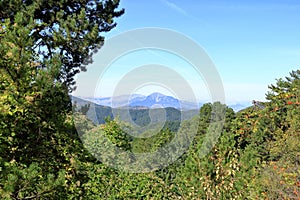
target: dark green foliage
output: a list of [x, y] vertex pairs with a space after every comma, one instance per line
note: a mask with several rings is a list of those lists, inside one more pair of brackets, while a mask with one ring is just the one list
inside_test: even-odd
[[59, 70], [54, 76], [55, 80], [63, 82], [70, 90], [74, 84], [74, 75], [83, 70], [84, 72], [86, 65], [92, 62], [92, 55], [103, 45], [104, 39], [101, 33], [109, 31], [116, 26], [113, 19], [122, 15], [125, 10], [116, 11], [119, 1], [108, 0], [106, 1], [91, 0], [87, 1], [85, 0], [67, 1], [63, 0], [59, 1], [53, 0], [48, 1], [44, 0], [37, 1], [25, 0], [5, 0], [0, 2], [0, 16], [1, 22], [7, 21], [9, 26], [17, 23], [18, 26], [25, 27], [28, 31], [27, 35], [20, 32], [15, 36], [20, 38], [29, 37], [32, 43], [27, 50], [35, 51], [38, 55], [41, 62], [37, 62], [37, 68], [48, 69], [49, 67], [45, 61], [51, 61], [54, 57], [58, 57], [61, 63]]
[[141, 138], [137, 138], [132, 141], [133, 149], [133, 151], [138, 153], [147, 152], [152, 152], [158, 150], [158, 148], [162, 147], [166, 144], [170, 142], [170, 141], [174, 136], [175, 132], [171, 132], [170, 129], [166, 128], [167, 129], [157, 130], [146, 131], [139, 137], [143, 137]]
[[1, 173], [0, 180], [0, 198], [13, 199], [58, 199], [65, 198], [65, 195], [74, 193], [76, 184], [80, 177], [77, 173], [77, 163], [79, 159], [90, 159], [80, 142], [71, 118], [71, 104], [68, 93], [73, 88], [74, 80], [74, 75], [88, 63], [93, 52], [103, 45], [103, 38], [100, 34], [104, 31], [108, 31], [115, 26], [113, 18], [121, 15], [123, 11], [115, 11], [119, 1], [37, 1], [5, 0], [0, 2], [0, 98], [0, 169]]
[[30, 199], [37, 199], [41, 197], [46, 198], [59, 198], [59, 192], [63, 192], [64, 190], [65, 174], [65, 170], [60, 170], [57, 176], [53, 174], [47, 174], [47, 175], [43, 172], [42, 168], [39, 167], [37, 163], [33, 163], [29, 166], [21, 166], [16, 163], [11, 163], [6, 166], [10, 168], [6, 172], [0, 176], [3, 181], [1, 182], [0, 193], [1, 197], [5, 199], [21, 199], [25, 198]]

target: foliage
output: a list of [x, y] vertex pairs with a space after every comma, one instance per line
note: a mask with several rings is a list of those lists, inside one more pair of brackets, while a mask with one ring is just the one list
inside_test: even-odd
[[[162, 128], [158, 127], [139, 133], [142, 138], [135, 138], [133, 126], [117, 119], [103, 119], [102, 125], [89, 118], [89, 109], [95, 105], [87, 105], [77, 102], [80, 108], [72, 110], [68, 92], [74, 89], [74, 75], [85, 70], [85, 66], [91, 62], [91, 56], [103, 43], [104, 39], [101, 33], [111, 30], [116, 25], [113, 20], [123, 14], [124, 10], [116, 11], [119, 1], [115, 0], [98, 1], [94, 0], [57, 1], [3, 0], [0, 4], [0, 130], [0, 198], [5, 199], [300, 199], [300, 173], [299, 169], [300, 159], [300, 101], [300, 70], [291, 72], [289, 77], [277, 80], [276, 84], [272, 84], [261, 109], [251, 107], [238, 113], [219, 102], [209, 103], [202, 106], [197, 117], [190, 119], [182, 119], [179, 111], [171, 108], [166, 109], [166, 122]], [[117, 166], [133, 161], [135, 157], [129, 156], [131, 152], [139, 153], [152, 152], [163, 149], [174, 139], [180, 140], [172, 146], [175, 150], [188, 149], [185, 153], [168, 166], [149, 173], [128, 173]], [[146, 125], [150, 122], [149, 113], [158, 125], [161, 120], [160, 112], [145, 111], [141, 112], [131, 110], [130, 114], [139, 125]], [[104, 108], [106, 114], [112, 113], [108, 108]], [[141, 164], [154, 161], [144, 159]], [[101, 109], [96, 110], [99, 116]]]
[[37, 199], [41, 197], [46, 198], [59, 198], [58, 191], [64, 191], [65, 181], [65, 170], [60, 170], [57, 177], [53, 174], [49, 174], [45, 175], [42, 170], [37, 163], [33, 163], [29, 166], [21, 166], [14, 162], [10, 162], [12, 163], [6, 164], [9, 169], [5, 174], [1, 174], [1, 178], [2, 180], [0, 190], [0, 197], [3, 199], [11, 199], [9, 198], [17, 199], [21, 199], [25, 198], [30, 199]]
[[59, 199], [65, 194], [70, 194], [74, 192], [74, 188], [81, 177], [76, 175], [76, 163], [80, 159], [87, 159], [70, 117], [71, 104], [68, 94], [73, 88], [75, 74], [84, 69], [84, 65], [90, 62], [90, 58], [93, 52], [102, 46], [103, 40], [101, 32], [108, 31], [115, 26], [113, 18], [120, 16], [124, 11], [115, 11], [119, 1], [35, 1], [5, 0], [0, 2], [0, 57], [0, 169], [1, 173], [0, 180], [0, 197], [8, 199], [52, 198]]
[[[55, 76], [55, 80], [65, 83], [70, 88], [75, 84], [73, 76], [81, 70], [85, 70], [84, 66], [90, 63], [93, 53], [99, 49], [103, 44], [104, 40], [100, 33], [109, 31], [116, 26], [113, 19], [123, 14], [125, 10], [116, 11], [119, 1], [110, 0], [104, 1], [91, 0], [87, 1], [83, 0], [69, 1], [62, 0], [58, 1], [53, 0], [47, 1], [33, 1], [27, 0], [23, 1], [17, 0], [5, 0], [0, 2], [0, 17], [2, 22], [6, 22], [10, 26], [24, 27], [27, 31], [27, 33], [19, 31], [15, 38], [21, 40], [25, 37], [30, 37], [32, 44], [26, 47], [28, 51], [35, 51], [39, 57], [37, 64], [39, 68], [45, 69], [49, 69], [49, 65], [47, 65], [45, 61], [51, 62], [54, 57], [59, 57], [61, 64]], [[21, 43], [21, 41], [15, 41]]]

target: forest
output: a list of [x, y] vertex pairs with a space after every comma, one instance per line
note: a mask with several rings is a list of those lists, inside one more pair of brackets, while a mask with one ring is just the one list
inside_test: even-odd
[[[168, 127], [158, 130], [144, 131], [141, 137], [131, 137], [131, 125], [116, 119], [106, 118], [103, 125], [96, 124], [88, 118], [84, 109], [73, 110], [69, 93], [76, 89], [74, 76], [88, 69], [87, 65], [91, 63], [93, 54], [103, 45], [104, 38], [101, 34], [109, 31], [116, 26], [115, 19], [124, 14], [124, 9], [119, 9], [119, 0], [98, 1], [94, 0], [59, 1], [4, 0], [0, 2], [0, 138], [0, 199], [196, 199], [300, 199], [300, 69], [295, 69], [270, 84], [263, 107], [252, 106], [236, 113], [229, 107], [219, 102], [205, 103], [196, 116], [182, 121], [179, 129]], [[160, 158], [169, 164], [162, 167], [159, 158], [144, 159], [133, 156], [149, 152], [167, 149], [169, 143], [177, 138], [179, 133], [179, 141], [189, 138], [188, 146], [179, 142], [172, 145], [173, 149], [185, 149], [184, 153], [174, 160], [165, 155]], [[121, 164], [130, 162], [137, 168], [128, 168]], [[219, 119], [220, 114], [225, 117], [223, 121]]]

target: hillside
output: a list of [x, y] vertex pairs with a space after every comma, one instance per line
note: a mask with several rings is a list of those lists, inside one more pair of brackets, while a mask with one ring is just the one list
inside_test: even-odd
[[181, 121], [190, 119], [198, 114], [199, 111], [197, 110], [180, 111], [172, 107], [160, 108], [155, 108], [151, 109], [147, 107], [141, 106], [135, 106], [116, 108], [112, 108], [108, 106], [104, 106], [93, 103], [75, 96], [71, 96], [72, 101], [74, 105], [73, 108], [76, 110], [81, 112], [87, 116], [93, 123], [98, 124], [104, 124], [106, 118], [114, 119], [116, 118], [120, 120], [136, 126], [145, 127], [145, 129], [147, 125], [155, 126], [161, 123], [166, 122], [166, 127], [167, 127], [174, 131], [178, 129]]
[[[299, 107], [300, 85], [300, 70], [292, 72], [285, 80], [279, 79], [275, 85], [271, 85], [266, 97], [269, 102], [263, 103], [259, 107], [253, 106], [236, 113], [230, 108], [218, 102], [204, 104], [200, 109], [198, 117], [194, 117], [183, 121], [179, 130], [175, 128], [181, 112], [173, 108], [166, 108], [166, 114], [170, 127], [152, 127], [137, 135], [132, 134], [132, 125], [117, 118], [104, 120], [104, 124], [92, 123], [89, 119], [105, 113], [110, 117], [113, 109], [106, 106], [100, 106], [75, 97], [71, 97], [76, 106], [73, 122], [68, 119], [48, 129], [48, 133], [55, 128], [59, 134], [52, 134], [48, 140], [47, 135], [31, 135], [21, 140], [25, 146], [20, 143], [10, 143], [2, 137], [1, 148], [5, 154], [1, 154], [0, 196], [7, 197], [13, 196], [16, 191], [18, 195], [37, 194], [48, 196], [35, 189], [36, 184], [42, 184], [46, 192], [48, 187], [56, 193], [49, 193], [50, 197], [62, 196], [92, 198], [116, 198], [125, 199], [129, 198], [202, 199], [299, 199], [300, 187], [300, 173], [299, 169], [300, 155], [300, 111]], [[143, 107], [137, 107], [133, 109], [116, 109], [119, 116], [129, 112], [137, 124], [148, 125], [145, 116], [152, 115], [154, 119], [160, 119], [163, 109], [156, 109], [150, 110]], [[179, 150], [183, 148], [188, 148], [180, 157], [163, 168], [161, 162], [166, 162], [165, 158], [170, 159], [174, 150]], [[137, 163], [130, 170], [144, 170], [148, 173], [131, 173], [117, 169], [122, 166], [128, 171], [127, 165], [123, 166], [124, 162], [128, 164]], [[225, 113], [225, 122], [221, 130], [217, 121]], [[1, 113], [2, 119], [8, 121], [11, 115]], [[77, 130], [81, 139], [69, 133]], [[171, 146], [167, 146], [176, 138], [181, 140]], [[88, 115], [92, 107], [95, 111], [95, 115]], [[1, 125], [2, 134], [8, 127]], [[21, 138], [25, 136], [16, 134], [13, 138]], [[189, 144], [185, 142], [187, 138], [192, 139]], [[119, 151], [130, 152], [129, 156]], [[7, 144], [9, 148], [4, 148], [3, 144]], [[46, 138], [41, 142], [41, 136]], [[222, 131], [218, 137], [218, 130]], [[40, 151], [47, 147], [47, 151]], [[155, 154], [159, 150], [162, 154]], [[14, 188], [20, 188], [17, 192]], [[60, 149], [58, 154], [56, 148]]]

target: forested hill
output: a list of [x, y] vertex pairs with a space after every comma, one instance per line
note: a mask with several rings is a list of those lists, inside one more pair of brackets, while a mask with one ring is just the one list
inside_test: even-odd
[[[210, 120], [215, 107], [221, 107], [221, 103], [205, 104], [200, 108], [199, 117], [186, 121], [182, 125], [182, 131], [189, 133], [194, 123], [198, 123], [198, 131], [187, 152], [172, 164], [165, 168], [159, 169], [153, 172], [138, 174], [115, 170], [95, 159], [86, 148], [95, 152], [103, 148], [96, 142], [101, 140], [100, 135], [104, 134], [118, 147], [127, 151], [138, 153], [153, 152], [169, 143], [175, 137], [175, 133], [168, 129], [158, 130], [155, 135], [151, 136], [151, 132], [145, 133], [146, 138], [138, 139], [128, 135], [121, 122], [114, 120], [106, 120], [105, 126], [98, 126], [92, 123], [83, 115], [78, 112], [85, 142], [88, 146], [83, 147], [81, 141], [76, 135], [74, 125], [71, 119], [72, 114], [67, 114], [64, 122], [59, 121], [63, 118], [52, 119], [55, 124], [48, 128], [36, 130], [34, 126], [28, 126], [25, 121], [21, 124], [11, 122], [12, 118], [17, 120], [19, 116], [28, 120], [29, 115], [16, 114], [12, 116], [13, 106], [8, 110], [2, 110], [1, 115], [2, 122], [7, 122], [1, 124], [1, 170], [0, 193], [3, 198], [9, 199], [37, 196], [45, 198], [91, 198], [100, 199], [104, 198], [139, 199], [149, 198], [178, 199], [182, 198], [193, 199], [298, 199], [300, 188], [300, 173], [299, 169], [300, 155], [300, 111], [299, 107], [300, 83], [300, 70], [292, 72], [286, 79], [279, 79], [276, 84], [270, 86], [270, 91], [266, 94], [267, 101], [263, 108], [251, 107], [238, 113], [223, 105], [226, 111], [226, 121], [221, 134], [216, 143], [205, 157], [201, 157], [202, 145], [209, 131]], [[22, 130], [31, 131], [27, 136]]]

